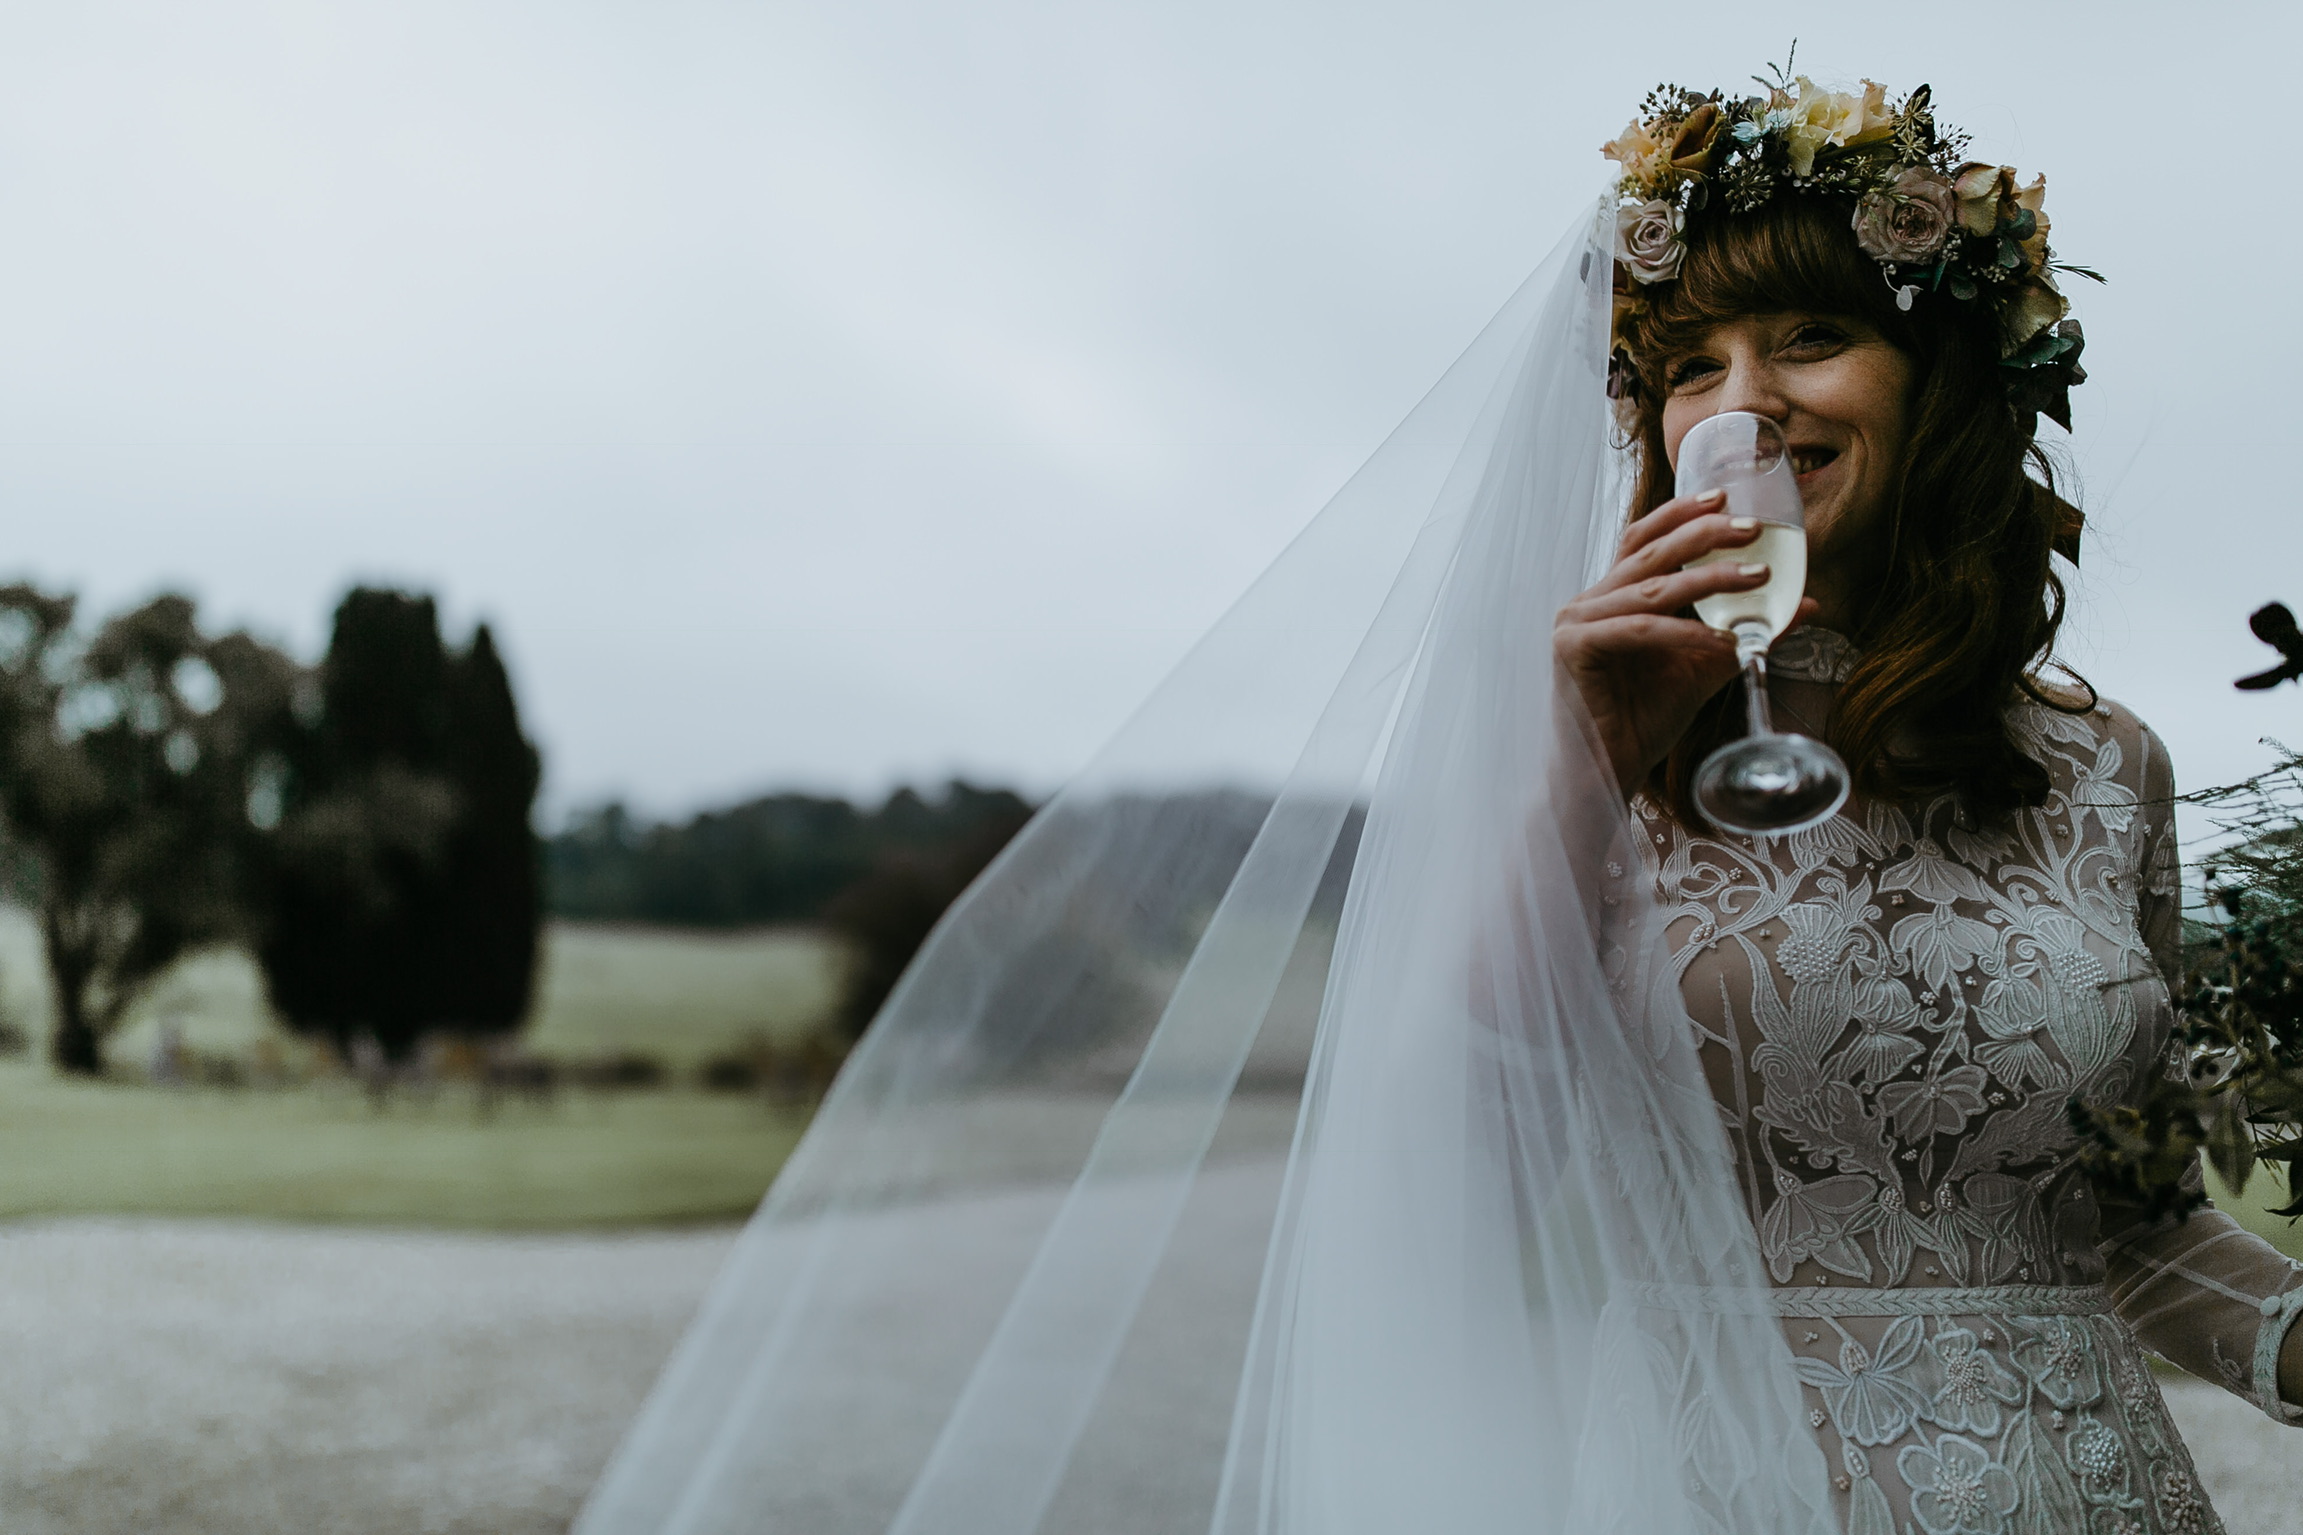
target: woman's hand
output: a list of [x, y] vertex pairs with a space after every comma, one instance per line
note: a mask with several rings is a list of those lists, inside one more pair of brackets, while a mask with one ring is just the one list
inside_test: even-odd
[[[1554, 649], [1597, 727], [1620, 787], [1629, 796], [1673, 747], [1701, 705], [1737, 674], [1735, 641], [1683, 612], [1702, 596], [1755, 589], [1767, 580], [1767, 566], [1723, 560], [1686, 571], [1681, 567], [1713, 551], [1749, 545], [1759, 534], [1756, 520], [1723, 516], [1724, 495], [1717, 491], [1667, 502], [1629, 526], [1617, 562], [1600, 583], [1566, 604], [1555, 618]], [[1817, 610], [1813, 599], [1803, 599], [1794, 624]]]

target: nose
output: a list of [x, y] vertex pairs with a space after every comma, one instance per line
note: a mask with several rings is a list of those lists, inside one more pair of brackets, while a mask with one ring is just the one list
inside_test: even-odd
[[1739, 355], [1729, 360], [1726, 378], [1714, 401], [1718, 412], [1743, 411], [1769, 418], [1779, 425], [1786, 424], [1790, 408], [1788, 400], [1774, 369], [1761, 360]]

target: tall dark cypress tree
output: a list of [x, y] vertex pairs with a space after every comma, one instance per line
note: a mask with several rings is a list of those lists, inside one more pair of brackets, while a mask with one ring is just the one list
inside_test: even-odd
[[450, 840], [440, 930], [438, 1022], [471, 1035], [517, 1032], [530, 1007], [541, 919], [541, 848], [531, 820], [540, 777], [540, 756], [522, 732], [513, 692], [487, 624], [479, 625], [467, 650], [452, 661], [448, 675], [445, 765], [458, 793], [459, 816]]
[[450, 713], [449, 684], [451, 661], [441, 639], [434, 599], [390, 590], [354, 588], [340, 604], [323, 672], [322, 753], [338, 774], [356, 774], [387, 762], [413, 772], [434, 772], [444, 767]]
[[275, 1005], [292, 1026], [347, 1048], [365, 1036], [397, 1060], [433, 1029], [485, 1035], [516, 1032], [529, 1010], [541, 917], [539, 849], [530, 821], [540, 774], [538, 754], [522, 733], [512, 690], [489, 629], [481, 625], [467, 650], [452, 654], [442, 642], [433, 599], [388, 590], [354, 589], [340, 605], [321, 679], [320, 707], [294, 756], [274, 848], [270, 921], [258, 951]]
[[258, 952], [274, 1005], [293, 1028], [331, 1038], [341, 1049], [366, 1035], [394, 1059], [404, 1056], [437, 1017], [442, 917], [449, 845], [460, 806], [444, 762], [449, 720], [449, 664], [432, 599], [387, 590], [355, 589], [340, 603], [321, 676], [320, 707], [293, 756], [275, 850], [269, 920]]

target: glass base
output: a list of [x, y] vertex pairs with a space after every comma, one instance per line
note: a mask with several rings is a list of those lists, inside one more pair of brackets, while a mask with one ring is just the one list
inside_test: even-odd
[[1779, 836], [1806, 829], [1829, 819], [1849, 797], [1849, 771], [1836, 752], [1809, 737], [1790, 734], [1753, 735], [1718, 748], [1698, 767], [1694, 799], [1707, 818], [1722, 830], [1757, 836]]

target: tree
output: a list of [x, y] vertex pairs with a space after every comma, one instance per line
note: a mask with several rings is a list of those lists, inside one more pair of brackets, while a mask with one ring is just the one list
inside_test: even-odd
[[360, 1037], [372, 1037], [391, 1060], [406, 1056], [426, 1024], [448, 832], [459, 807], [440, 767], [446, 731], [446, 660], [431, 599], [357, 588], [340, 602], [320, 677], [318, 709], [288, 754], [282, 812], [274, 843], [269, 919], [257, 953], [274, 1006], [292, 1029], [328, 1038], [345, 1054]]
[[932, 797], [899, 788], [876, 810], [864, 810], [844, 799], [794, 793], [777, 794], [698, 814], [679, 824], [643, 825], [617, 804], [576, 816], [548, 845], [550, 906], [560, 916], [716, 927], [822, 921], [832, 900], [877, 869], [908, 859], [934, 862], [993, 820], [1013, 823], [1029, 813], [1029, 804], [1010, 791], [953, 782]]
[[[1026, 802], [1004, 791], [984, 791], [956, 781], [947, 788], [944, 809], [965, 830], [947, 845], [926, 850], [901, 845], [832, 901], [825, 913], [826, 924], [848, 945], [847, 965], [834, 1024], [850, 1040], [862, 1035], [943, 913], [1027, 822], [1032, 811]], [[909, 790], [898, 790], [880, 815], [904, 830], [931, 823], [938, 812]]]
[[436, 971], [441, 989], [435, 1008], [439, 1021], [461, 1033], [487, 1035], [516, 1033], [530, 1009], [540, 931], [542, 896], [540, 844], [533, 827], [533, 806], [541, 775], [540, 755], [522, 732], [514, 695], [488, 626], [481, 624], [466, 652], [454, 660], [448, 676], [446, 766], [460, 798], [458, 817], [449, 835], [440, 932], [446, 941]]
[[102, 1043], [153, 978], [188, 951], [241, 934], [251, 845], [246, 806], [257, 762], [283, 731], [294, 686], [294, 663], [243, 634], [210, 641], [197, 627], [194, 604], [179, 596], [162, 596], [110, 621], [82, 648], [72, 632], [73, 601], [20, 584], [0, 590], [0, 802], [15, 836], [37, 863], [42, 942], [56, 1000], [52, 1056], [59, 1069], [84, 1075], [100, 1072]]
[[274, 1005], [293, 1029], [327, 1038], [345, 1053], [361, 1038], [373, 1039], [389, 1060], [403, 1059], [427, 1031], [439, 1029], [495, 1034], [517, 1029], [528, 1010], [537, 945], [539, 886], [530, 812], [540, 770], [536, 753], [521, 733], [512, 692], [490, 633], [483, 626], [461, 656], [444, 646], [432, 598], [362, 587], [347, 594], [337, 612], [315, 713], [291, 751], [271, 862], [269, 916], [258, 954]]

